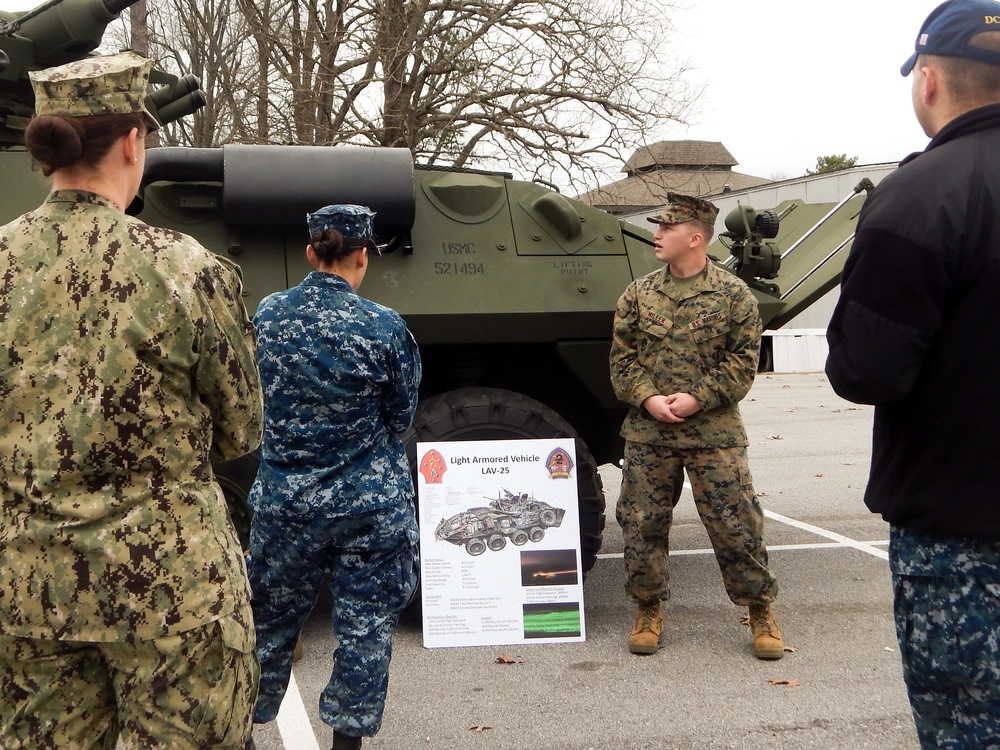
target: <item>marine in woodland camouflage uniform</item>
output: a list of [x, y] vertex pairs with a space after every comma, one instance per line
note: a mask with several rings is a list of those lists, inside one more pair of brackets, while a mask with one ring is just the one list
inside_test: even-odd
[[[261, 435], [262, 405], [250, 321], [242, 301], [238, 269], [178, 232], [152, 227], [126, 215], [109, 197], [81, 189], [58, 189], [39, 207], [0, 229], [0, 511], [0, 746], [6, 748], [114, 747], [120, 733], [126, 747], [239, 748], [246, 740], [257, 678], [249, 587], [243, 557], [210, 461], [237, 458], [257, 445]], [[151, 63], [130, 53], [96, 58], [32, 74], [40, 113], [61, 116], [138, 113], [155, 123], [142, 108]], [[120, 178], [137, 182], [143, 166], [122, 161]], [[104, 167], [112, 171], [119, 155], [117, 141]]]
[[[772, 603], [778, 590], [762, 539], [763, 514], [754, 492], [747, 461], [747, 439], [738, 404], [752, 386], [758, 363], [761, 323], [755, 299], [744, 281], [706, 261], [703, 270], [688, 278], [675, 277], [669, 264], [631, 283], [617, 303], [610, 363], [612, 384], [618, 397], [631, 405], [620, 434], [626, 439], [622, 487], [616, 514], [624, 532], [628, 599], [643, 606], [669, 598], [669, 538], [673, 509], [681, 493], [684, 468], [690, 477], [696, 505], [711, 540], [729, 597], [740, 606]], [[662, 215], [648, 219], [666, 229], [697, 220], [709, 231], [718, 210], [707, 201], [671, 193]], [[650, 396], [689, 393], [701, 408], [679, 421], [669, 423], [653, 417], [643, 404]]]
[[[392, 633], [417, 584], [417, 535], [411, 474], [401, 438], [412, 422], [421, 374], [419, 348], [397, 312], [360, 297], [350, 282], [334, 271], [314, 270], [297, 287], [266, 297], [256, 313], [260, 369], [265, 391], [265, 432], [260, 470], [251, 492], [252, 520], [250, 568], [262, 679], [254, 720], [261, 723], [275, 719], [288, 682], [297, 638], [316, 601], [323, 578], [328, 574], [333, 603], [333, 628], [339, 642], [331, 678], [320, 699], [321, 718], [343, 736], [354, 738], [375, 734], [380, 727], [385, 702]], [[362, 206], [330, 206], [307, 217], [313, 244], [324, 229], [335, 229], [350, 239], [370, 241], [373, 214]]]

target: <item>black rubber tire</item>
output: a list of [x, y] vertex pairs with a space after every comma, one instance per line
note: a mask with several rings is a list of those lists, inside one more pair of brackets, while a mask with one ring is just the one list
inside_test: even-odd
[[545, 535], [544, 529], [540, 527], [532, 527], [529, 532], [529, 540], [533, 542], [537, 542], [543, 539]]
[[466, 542], [466, 550], [469, 555], [474, 556], [478, 556], [482, 554], [487, 550], [487, 544], [480, 539], [473, 539]]
[[506, 545], [506, 538], [501, 535], [494, 535], [487, 540], [487, 545], [491, 551], [501, 551]]
[[602, 484], [596, 462], [586, 445], [571, 425], [552, 409], [537, 401], [517, 392], [495, 388], [473, 387], [454, 390], [420, 401], [413, 426], [404, 437], [407, 454], [416, 484], [417, 476], [416, 443], [424, 442], [575, 437], [582, 568], [584, 575], [593, 567], [600, 549], [605, 522], [605, 501]]
[[259, 449], [236, 459], [212, 465], [217, 480], [222, 488], [230, 518], [235, 528], [242, 547], [245, 551], [249, 549], [249, 539], [252, 511], [248, 503], [248, 494], [256, 476], [260, 461]]
[[522, 530], [519, 530], [514, 532], [511, 536], [511, 542], [516, 546], [522, 546], [526, 544], [529, 540], [528, 533]]

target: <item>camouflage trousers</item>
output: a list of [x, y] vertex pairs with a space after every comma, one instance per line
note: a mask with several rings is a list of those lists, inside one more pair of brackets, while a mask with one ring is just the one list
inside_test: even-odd
[[622, 486], [616, 514], [624, 536], [624, 556], [627, 574], [626, 593], [631, 602], [648, 603], [669, 598], [669, 537], [674, 509], [681, 495], [685, 468], [690, 479], [697, 510], [710, 538], [728, 596], [737, 605], [772, 602], [777, 596], [777, 580], [769, 569], [766, 548], [762, 541], [763, 513], [754, 491], [745, 448], [677, 449], [628, 441], [626, 445]]
[[401, 613], [414, 595], [418, 579], [417, 525], [411, 503], [357, 515], [318, 519], [266, 508], [256, 509], [251, 526], [250, 574], [257, 639], [257, 652], [261, 665], [261, 687], [253, 721], [262, 724], [275, 719], [289, 681], [297, 637], [315, 605], [325, 574], [332, 597], [332, 626], [338, 642], [331, 677], [320, 698], [320, 717], [337, 731], [350, 736], [371, 736], [380, 729], [385, 704], [393, 633]]
[[146, 641], [104, 643], [33, 639], [0, 635], [0, 746], [6, 750], [113, 750], [120, 737], [125, 749], [169, 748], [173, 750], [242, 749], [250, 735], [252, 711], [257, 688], [258, 669], [253, 650], [253, 631], [229, 617], [186, 632]]
[[893, 527], [890, 531], [890, 564], [893, 574], [895, 621], [902, 658], [904, 678], [922, 749], [939, 748], [950, 750], [984, 750], [1000, 748], [1000, 542], [958, 539]]

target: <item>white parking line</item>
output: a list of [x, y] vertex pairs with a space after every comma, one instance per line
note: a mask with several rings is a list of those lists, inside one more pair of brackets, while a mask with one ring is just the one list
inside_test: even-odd
[[[764, 510], [765, 517], [834, 541], [824, 543], [798, 544], [786, 545], [767, 545], [768, 551], [818, 549], [844, 547], [855, 549], [888, 561], [888, 551], [878, 547], [888, 545], [888, 540], [866, 542], [857, 540], [822, 528], [817, 526], [796, 520], [768, 510]], [[714, 554], [713, 549], [694, 549], [692, 550], [671, 550], [671, 556]], [[623, 559], [623, 553], [605, 553], [596, 555], [597, 559]]]
[[[873, 549], [880, 545], [888, 545], [888, 540], [875, 540], [867, 542], [856, 542], [849, 544], [842, 542], [829, 542], [775, 545], [766, 545], [768, 551], [791, 551], [821, 549], [844, 548], [864, 549], [869, 546], [873, 548], [870, 554], [875, 554], [878, 550]], [[709, 547], [700, 549], [670, 550], [671, 557], [680, 556], [713, 555], [715, 551]], [[595, 559], [623, 559], [623, 552], [616, 553], [599, 553]], [[875, 555], [881, 557], [884, 555]]]
[[831, 531], [778, 514], [772, 511], [764, 510], [766, 517], [835, 541], [842, 544], [888, 561], [888, 551], [876, 547], [871, 543], [862, 542]]
[[293, 672], [290, 676], [289, 683], [276, 719], [284, 747], [299, 750], [319, 750], [319, 746], [312, 729], [308, 715], [297, 686]]

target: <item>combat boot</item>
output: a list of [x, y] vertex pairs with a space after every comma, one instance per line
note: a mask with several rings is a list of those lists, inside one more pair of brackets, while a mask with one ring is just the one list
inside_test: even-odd
[[652, 654], [659, 650], [662, 639], [662, 617], [660, 601], [640, 605], [635, 625], [628, 644], [629, 651], [636, 654]]
[[783, 638], [775, 619], [774, 614], [769, 604], [754, 604], [749, 607], [749, 623], [753, 639], [754, 656], [760, 659], [773, 660], [782, 658], [784, 654], [784, 647]]
[[362, 746], [362, 738], [345, 735], [334, 730], [332, 750], [360, 750]]

